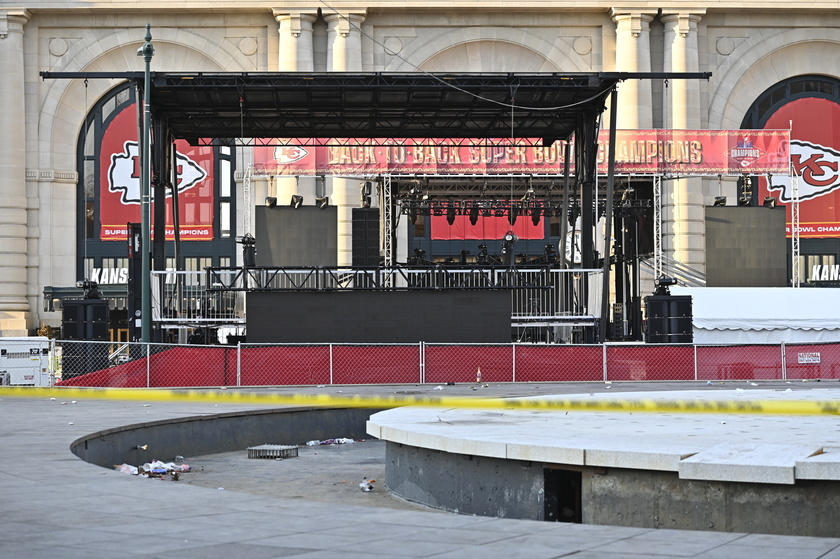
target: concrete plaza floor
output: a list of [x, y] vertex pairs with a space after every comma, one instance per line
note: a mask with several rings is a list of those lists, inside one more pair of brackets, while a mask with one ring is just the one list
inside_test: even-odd
[[[259, 558], [299, 557], [304, 558], [434, 557], [529, 558], [698, 558], [775, 557], [840, 559], [840, 539], [733, 533], [680, 531], [538, 522], [448, 514], [400, 507], [362, 506], [339, 500], [319, 500], [300, 494], [285, 497], [269, 492], [214, 488], [140, 478], [85, 463], [70, 452], [70, 443], [86, 434], [130, 424], [253, 409], [253, 406], [199, 402], [126, 401], [81, 399], [74, 402], [60, 399], [4, 397], [0, 399], [0, 553], [2, 557], [35, 559], [120, 557], [202, 559], [238, 557]], [[464, 385], [433, 392], [432, 386], [296, 387], [275, 389], [279, 392], [339, 392], [346, 394], [427, 394], [497, 396], [524, 396], [615, 391], [702, 389], [695, 383], [493, 385], [480, 391]], [[786, 383], [761, 383], [760, 389], [787, 389]], [[255, 484], [283, 483], [269, 474]], [[709, 390], [732, 390], [734, 385], [708, 386]], [[809, 390], [813, 385], [796, 385], [793, 390]]]

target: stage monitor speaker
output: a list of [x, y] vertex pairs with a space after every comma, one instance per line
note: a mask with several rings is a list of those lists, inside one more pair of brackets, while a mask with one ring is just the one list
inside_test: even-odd
[[379, 208], [352, 208], [352, 267], [375, 267], [380, 265]]

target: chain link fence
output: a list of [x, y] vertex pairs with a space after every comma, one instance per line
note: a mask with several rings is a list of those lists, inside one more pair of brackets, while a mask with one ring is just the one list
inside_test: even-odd
[[711, 346], [656, 344], [553, 345], [545, 344], [330, 344], [270, 345], [243, 344], [222, 346], [63, 341], [53, 342], [50, 361], [58, 385], [98, 387], [154, 388], [382, 384], [420, 384], [534, 382], [790, 380], [840, 379], [840, 343]]

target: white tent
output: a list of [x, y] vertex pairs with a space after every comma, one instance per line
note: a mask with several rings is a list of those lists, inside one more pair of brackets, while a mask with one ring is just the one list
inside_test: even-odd
[[692, 300], [694, 344], [781, 343], [840, 341], [840, 288], [747, 288], [685, 287], [675, 286], [670, 289], [672, 295], [690, 295]]

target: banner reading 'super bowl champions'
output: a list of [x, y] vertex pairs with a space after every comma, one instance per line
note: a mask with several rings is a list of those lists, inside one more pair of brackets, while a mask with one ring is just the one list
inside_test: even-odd
[[[822, 98], [801, 98], [789, 102], [780, 107], [767, 121], [765, 128], [791, 127], [791, 165], [799, 178], [800, 238], [823, 238], [840, 237], [840, 105], [830, 100]], [[759, 200], [768, 195], [779, 198], [780, 202], [788, 206], [787, 234], [791, 237], [791, 221], [790, 204], [793, 199], [790, 175], [786, 174], [772, 175], [769, 183], [763, 176], [759, 181]]]
[[[396, 174], [515, 174], [560, 175], [564, 172], [565, 142], [559, 141], [544, 147], [537, 139], [363, 139], [355, 138], [333, 139], [287, 139], [276, 139], [277, 147], [254, 147], [254, 173], [268, 175], [365, 175], [385, 173]], [[789, 133], [786, 125], [782, 130], [619, 130], [616, 137], [615, 170], [620, 174], [701, 175], [786, 173], [789, 167]], [[599, 138], [598, 169], [601, 174], [608, 172], [609, 131], [602, 131]]]
[[[123, 109], [109, 124], [102, 137], [100, 148], [99, 207], [101, 240], [125, 240], [127, 236], [127, 222], [141, 222], [141, 194], [137, 112], [136, 106], [132, 104]], [[212, 147], [192, 147], [184, 141], [175, 141], [179, 207], [180, 235], [183, 240], [213, 240], [214, 203], [214, 153]], [[166, 202], [166, 240], [174, 239], [174, 233], [171, 192], [167, 192]]]

